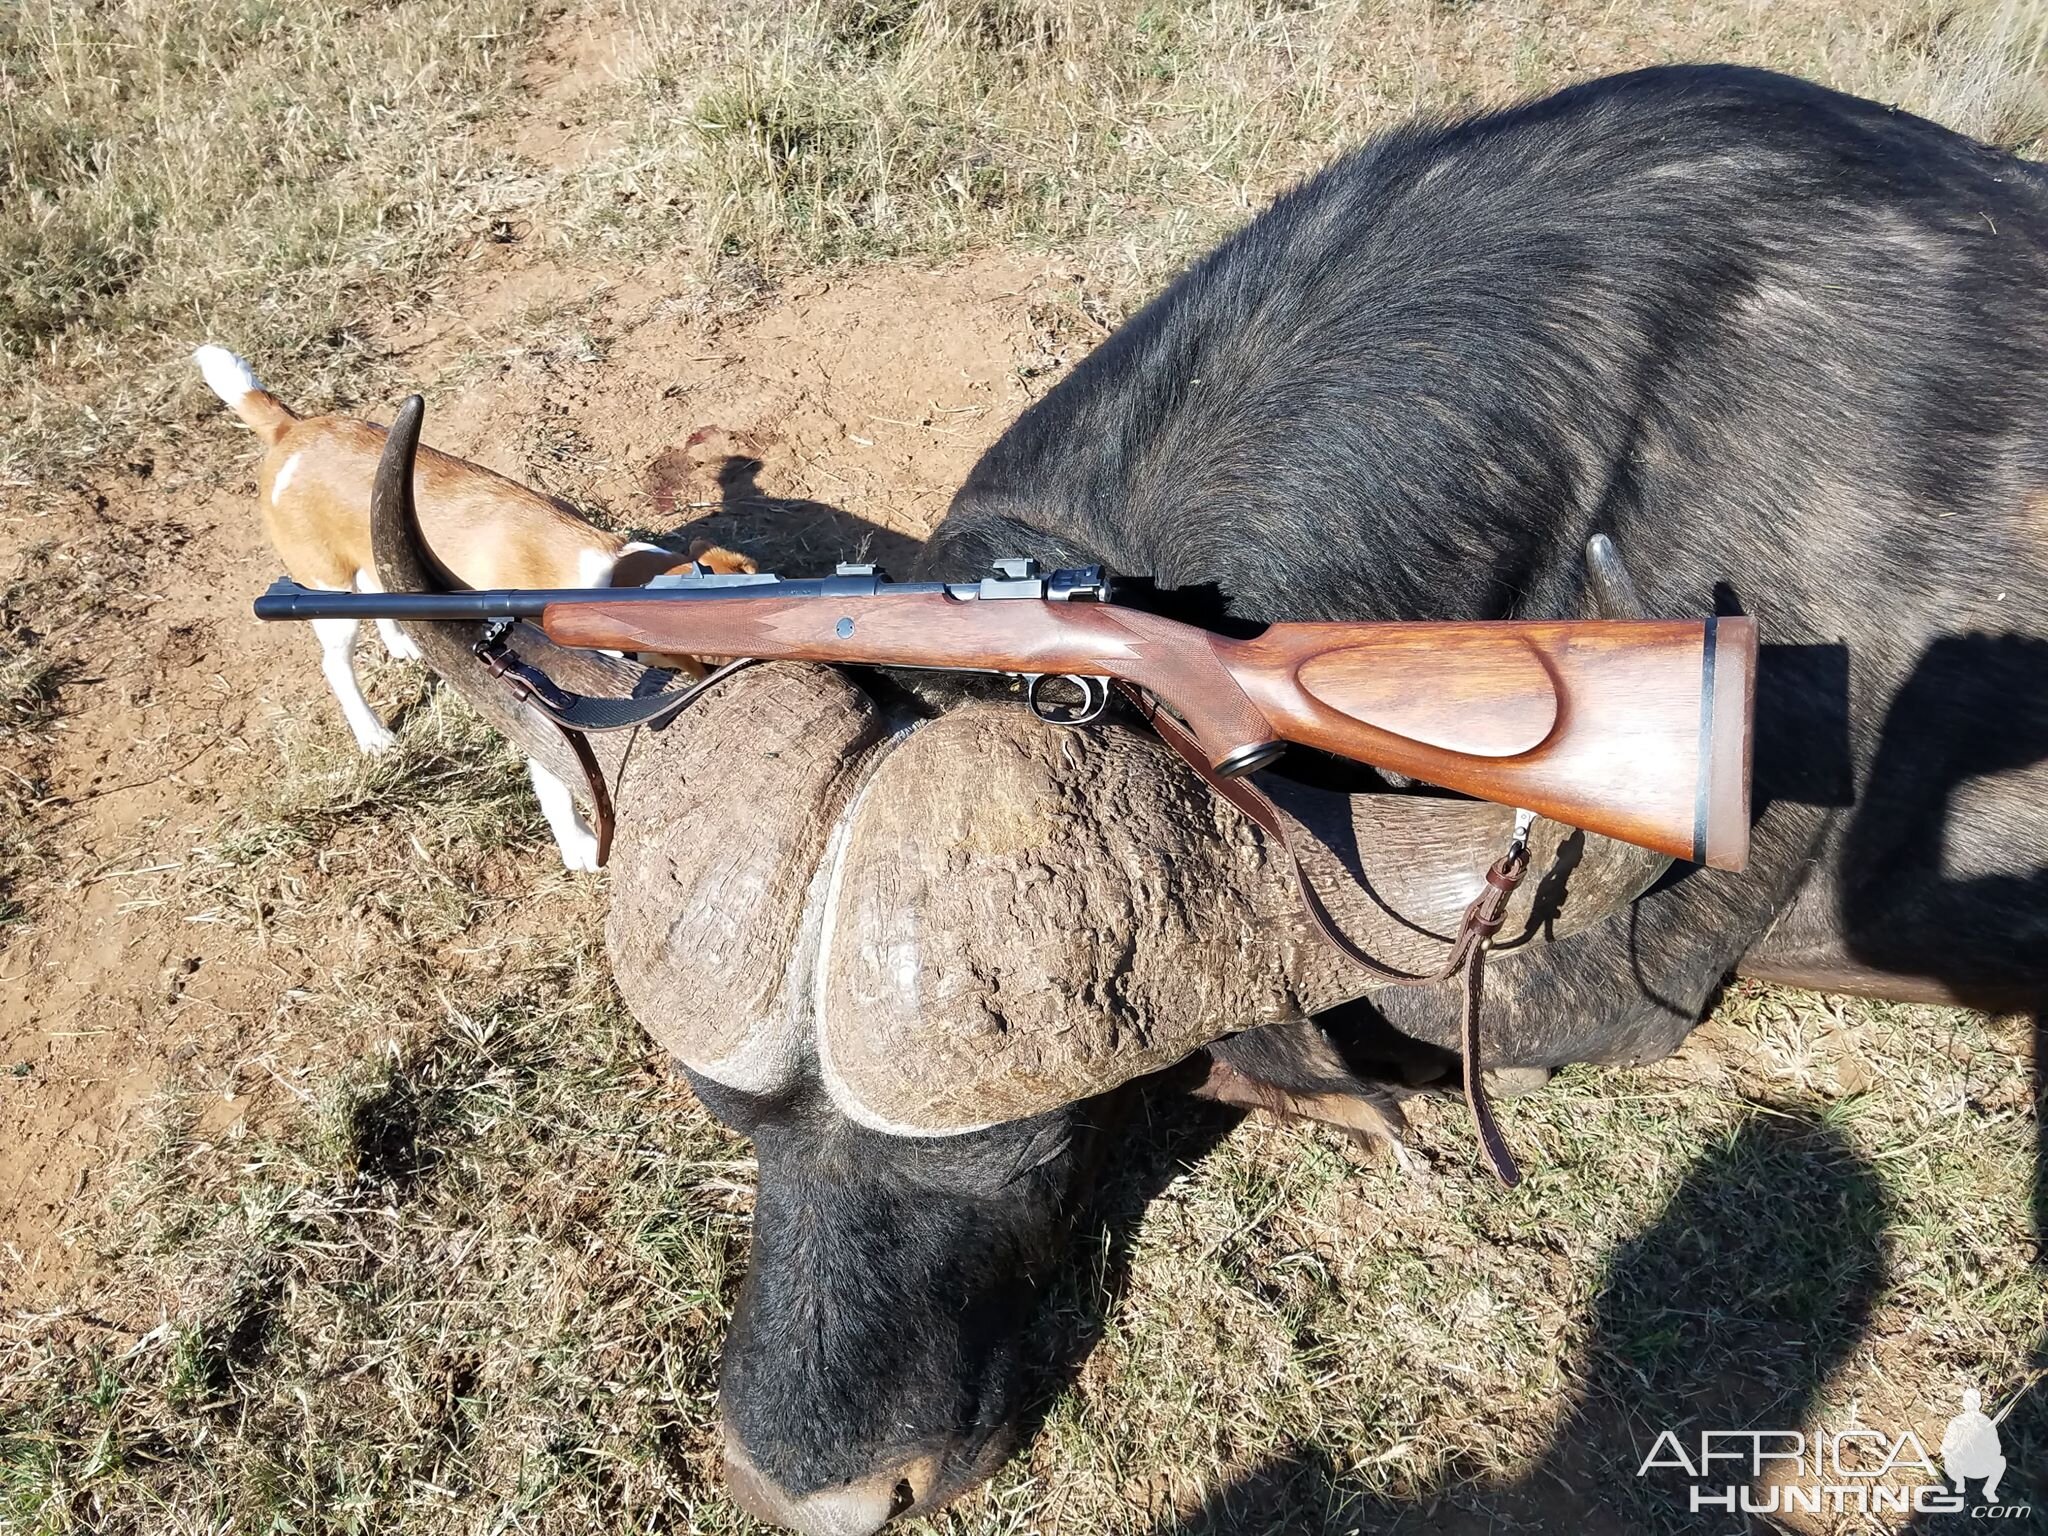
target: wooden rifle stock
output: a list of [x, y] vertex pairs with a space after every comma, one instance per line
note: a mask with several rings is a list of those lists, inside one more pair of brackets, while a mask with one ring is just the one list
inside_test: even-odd
[[1283, 742], [1301, 744], [1718, 868], [1740, 869], [1746, 859], [1756, 636], [1751, 619], [1279, 624], [1244, 642], [1112, 603], [964, 600], [934, 591], [855, 599], [697, 596], [682, 602], [649, 596], [549, 604], [541, 619], [549, 638], [563, 645], [699, 655], [1123, 679], [1152, 693], [1186, 723], [1219, 772], [1241, 773], [1272, 759]]

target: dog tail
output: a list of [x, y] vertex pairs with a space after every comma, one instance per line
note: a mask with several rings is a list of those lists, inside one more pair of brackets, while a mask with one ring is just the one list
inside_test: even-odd
[[298, 419], [294, 413], [264, 388], [246, 361], [223, 347], [209, 344], [198, 348], [192, 356], [209, 387], [267, 444], [275, 444]]

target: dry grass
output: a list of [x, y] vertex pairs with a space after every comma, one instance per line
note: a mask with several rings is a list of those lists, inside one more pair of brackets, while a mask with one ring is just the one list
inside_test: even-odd
[[502, 853], [524, 863], [550, 856], [553, 845], [532, 795], [521, 757], [445, 689], [434, 687], [420, 667], [366, 664], [373, 702], [397, 727], [398, 745], [389, 752], [365, 759], [330, 715], [284, 715], [261, 750], [279, 766], [261, 794], [226, 817], [211, 845], [197, 849], [176, 873], [179, 903], [198, 921], [231, 923], [286, 934], [374, 916], [409, 944], [443, 942], [471, 929], [483, 913], [504, 900]]
[[191, 345], [219, 328], [224, 340], [262, 339], [263, 351], [331, 384], [363, 349], [353, 318], [364, 296], [413, 281], [473, 212], [469, 188], [499, 175], [467, 133], [505, 89], [509, 64], [537, 21], [523, 0], [427, 0], [402, 6], [288, 6], [228, 0], [116, 0], [103, 6], [24, 0], [0, 9], [0, 390], [12, 421], [0, 457], [12, 480], [115, 450], [163, 410]]
[[[2023, 1379], [2048, 1298], [2024, 1241], [2035, 1154], [2024, 1035], [1970, 1016], [1742, 989], [1722, 1011], [1717, 1047], [1644, 1072], [1576, 1071], [1505, 1113], [1534, 1177], [1511, 1199], [1487, 1189], [1457, 1113], [1425, 1114], [1423, 1137], [1441, 1172], [1421, 1185], [1315, 1131], [1250, 1124], [1201, 1157], [1221, 1123], [1166, 1097], [1148, 1101], [1135, 1165], [1119, 1170], [1044, 1308], [1038, 1353], [1052, 1361], [1099, 1335], [1075, 1385], [1052, 1400], [1032, 1451], [936, 1526], [959, 1531], [1368, 1530], [1439, 1498], [1508, 1515], [1557, 1500], [1545, 1464], [1640, 1531], [1693, 1529], [1670, 1490], [1632, 1477], [1646, 1425], [1696, 1421], [1721, 1406], [1740, 1422], [1839, 1426], [1938, 1416], [1963, 1382], [2007, 1388]], [[503, 975], [452, 977], [428, 957], [316, 1005], [312, 1028], [375, 1013], [380, 1039], [330, 1075], [305, 1117], [275, 1134], [213, 1140], [177, 1097], [160, 1106], [157, 1145], [102, 1237], [126, 1277], [84, 1315], [23, 1322], [0, 1348], [0, 1522], [26, 1531], [739, 1529], [716, 1489], [712, 1399], [722, 1318], [742, 1263], [752, 1164], [664, 1072], [596, 966], [586, 931], [530, 954]], [[2016, 1466], [2042, 1452], [2036, 1416], [2008, 1426]], [[138, 1314], [159, 1320], [138, 1338], [90, 1320]]]
[[[1074, 1391], [1061, 1399], [1034, 1465], [1077, 1529], [1122, 1528], [1149, 1504], [1164, 1528], [1196, 1512], [1227, 1531], [1378, 1529], [1439, 1499], [1545, 1530], [1577, 1527], [1576, 1511], [1602, 1507], [1626, 1530], [1696, 1530], [1680, 1494], [1633, 1477], [1655, 1425], [1841, 1425], [1917, 1415], [1944, 1418], [1956, 1383], [2024, 1380], [2048, 1293], [2023, 1241], [2035, 1159], [2023, 1032], [1932, 1010], [1836, 1005], [1794, 994], [1744, 987], [1721, 1010], [1718, 1046], [1644, 1072], [1577, 1069], [1507, 1111], [1508, 1132], [1535, 1165], [1530, 1183], [1508, 1199], [1488, 1191], [1456, 1108], [1432, 1118], [1427, 1139], [1449, 1170], [1421, 1188], [1384, 1165], [1361, 1168], [1321, 1135], [1249, 1127], [1151, 1206], [1113, 1322]], [[1914, 1379], [1888, 1391], [1882, 1375], [1910, 1358]], [[1250, 1468], [1254, 1477], [1234, 1500], [1215, 1497]]]
[[12, 1405], [0, 1450], [0, 1524], [16, 1530], [318, 1530], [473, 1529], [472, 1511], [491, 1506], [527, 1529], [570, 1532], [669, 1526], [695, 1502], [720, 1519], [702, 1457], [723, 1294], [742, 1250], [746, 1211], [740, 1147], [709, 1125], [667, 1079], [586, 952], [536, 955], [504, 986], [440, 1002], [441, 976], [425, 964], [388, 978], [380, 1002], [397, 1013], [402, 1038], [338, 1072], [303, 1121], [281, 1136], [218, 1145], [196, 1134], [190, 1104], [162, 1104], [156, 1152], [134, 1180], [127, 1219], [107, 1232], [154, 1281], [137, 1300], [176, 1294], [182, 1304], [137, 1340], [79, 1328], [65, 1345], [10, 1349], [4, 1372]]
[[[94, 468], [137, 435], [177, 437], [189, 342], [215, 334], [278, 366], [313, 405], [368, 397], [391, 365], [365, 338], [492, 220], [533, 219], [564, 255], [668, 269], [725, 304], [805, 266], [1026, 243], [1074, 253], [1094, 319], [1111, 319], [1278, 186], [1396, 116], [1517, 95], [1625, 62], [1719, 55], [1793, 68], [2019, 144], [2042, 134], [2043, 7], [1717, 3], [1162, 0], [852, 0], [731, 6], [631, 0], [596, 17], [626, 43], [589, 128], [606, 148], [571, 167], [520, 157], [504, 129], [525, 48], [548, 17], [508, 0], [312, 8], [226, 0], [29, 1], [0, 15], [0, 495]], [[753, 1165], [665, 1074], [601, 973], [597, 895], [559, 879], [515, 759], [409, 669], [372, 670], [372, 697], [405, 716], [399, 755], [361, 765], [330, 718], [256, 745], [282, 768], [160, 883], [185, 915], [311, 952], [343, 933], [361, 944], [286, 1003], [335, 1050], [302, 1114], [258, 1130], [212, 1131], [196, 1090], [161, 1102], [153, 1150], [108, 1207], [103, 1287], [59, 1312], [0, 1324], [0, 1531], [735, 1530], [711, 1446], [716, 1353], [743, 1253]], [[1031, 1448], [934, 1528], [956, 1532], [1372, 1530], [1439, 1500], [1440, 1520], [1574, 1529], [1559, 1482], [1594, 1492], [1626, 1530], [1692, 1529], [1669, 1490], [1631, 1477], [1641, 1428], [1721, 1408], [1775, 1423], [1940, 1422], [1958, 1386], [2016, 1387], [2048, 1330], [2048, 1288], [2034, 1254], [2035, 1107], [2024, 1025], [1739, 987], [1702, 1043], [1653, 1070], [1575, 1072], [1502, 1114], [1534, 1177], [1502, 1199], [1473, 1172], [1466, 1126], [1447, 1108], [1419, 1116], [1440, 1177], [1418, 1185], [1312, 1131], [1220, 1122], [1161, 1096], [1141, 1107], [1133, 1147], [1047, 1301], [1037, 1335], [1048, 1363], [1093, 1345], [1072, 1381], [1050, 1368]], [[94, 591], [17, 550], [1, 629], [0, 920], [37, 859], [35, 741], [58, 723]], [[2016, 1415], [2007, 1442], [2018, 1468], [2048, 1467], [2039, 1414]]]
[[1940, 7], [1906, 17], [1837, 55], [1838, 86], [1894, 101], [1965, 133], [2038, 155], [2048, 134], [2048, 9], [2035, 0], [1989, 0], [1973, 7]]
[[127, 0], [93, 9], [28, 0], [0, 16], [0, 486], [91, 461], [169, 427], [172, 401], [200, 399], [183, 359], [197, 339], [222, 338], [291, 377], [306, 404], [345, 405], [376, 397], [386, 375], [364, 315], [408, 308], [450, 256], [499, 231], [537, 227], [566, 250], [634, 261], [690, 254], [695, 282], [728, 298], [807, 265], [1025, 243], [1081, 251], [1117, 313], [1286, 183], [1399, 117], [1511, 99], [1607, 68], [1702, 56], [1780, 66], [1920, 110], [2005, 143], [2035, 142], [2048, 118], [2040, 68], [2048, 24], [2038, 0], [1984, 0], [1971, 7], [1879, 0], [1846, 17], [1817, 0], [1670, 7], [1524, 0], [1328, 0], [1304, 7], [1261, 0], [821, 0], [731, 7], [690, 0], [620, 0], [597, 17], [621, 44], [591, 141], [613, 147], [567, 167], [521, 157], [498, 127], [526, 46], [553, 11], [524, 0], [450, 0], [348, 9], [243, 4], [243, 0]]
[[622, 0], [634, 36], [619, 65], [626, 130], [618, 150], [550, 180], [540, 198], [566, 244], [637, 254], [694, 250], [703, 271], [777, 272], [874, 257], [929, 256], [996, 242], [1081, 250], [1120, 310], [1143, 299], [1171, 270], [1293, 180], [1398, 119], [1512, 100], [1603, 69], [1714, 57], [1784, 68], [1893, 101], [2005, 144], [2034, 143], [2048, 121], [2040, 70], [2048, 12], [2027, 0], [1961, 8], [1881, 0], [1846, 16], [1823, 5], [1450, 4], [1442, 0], [1332, 0], [1301, 6], [1246, 0], [1180, 4], [1091, 4], [1068, 0], [828, 0], [709, 16], [688, 0]]

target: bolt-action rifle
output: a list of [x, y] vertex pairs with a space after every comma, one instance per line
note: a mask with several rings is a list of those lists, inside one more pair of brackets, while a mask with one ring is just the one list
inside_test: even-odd
[[[841, 565], [830, 577], [794, 579], [768, 574], [670, 575], [641, 588], [365, 593], [323, 592], [280, 581], [255, 603], [258, 618], [536, 621], [555, 644], [620, 651], [1009, 674], [1025, 679], [1027, 705], [1050, 724], [1084, 725], [1101, 714], [1116, 683], [1149, 711], [1169, 710], [1219, 777], [1248, 774], [1296, 743], [1715, 867], [1740, 869], [1746, 857], [1756, 635], [1751, 619], [1281, 623], [1238, 640], [1117, 602], [1117, 584], [1098, 567], [1042, 572], [1032, 560], [1006, 560], [979, 582], [894, 582], [872, 565]], [[535, 699], [569, 725], [595, 730], [672, 714], [681, 694], [632, 701], [579, 699], [500, 659]]]

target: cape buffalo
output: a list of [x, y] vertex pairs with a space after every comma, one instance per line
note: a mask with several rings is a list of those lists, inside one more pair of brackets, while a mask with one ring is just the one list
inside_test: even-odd
[[[1596, 611], [1583, 552], [1602, 533], [1622, 551], [1651, 614], [1753, 614], [1762, 630], [1752, 862], [1743, 874], [1659, 871], [1600, 864], [1610, 901], [1494, 966], [1486, 1030], [1493, 1065], [1647, 1061], [1672, 1051], [1734, 971], [1996, 1004], [2048, 995], [2048, 309], [2048, 179], [2031, 166], [1911, 115], [1766, 72], [1689, 66], [1601, 79], [1507, 111], [1398, 129], [1303, 184], [1179, 278], [1010, 428], [976, 467], [921, 556], [919, 576], [970, 579], [1009, 555], [1151, 577], [1163, 603], [1224, 629], [1281, 621], [1582, 616]], [[1082, 1192], [1104, 1089], [1202, 1050], [1212, 1093], [1362, 1126], [1376, 1098], [1327, 1008], [1367, 988], [1299, 934], [1272, 851], [1130, 726], [1059, 734], [984, 700], [871, 693], [811, 668], [738, 678], [690, 730], [666, 732], [621, 776], [610, 945], [620, 985], [643, 1023], [684, 1060], [706, 1107], [755, 1141], [760, 1165], [752, 1263], [725, 1348], [722, 1403], [732, 1489], [763, 1519], [840, 1536], [934, 1508], [988, 1475], [1020, 1416], [1020, 1337]], [[1468, 803], [1386, 791], [1362, 796], [1353, 881], [1463, 864], [1500, 829]], [[1457, 1046], [1458, 996], [1438, 987], [1371, 993], [1377, 1027], [1442, 1056]], [[786, 805], [744, 849], [711, 839], [687, 805], [733, 760], [761, 803]], [[1445, 819], [1404, 843], [1386, 804]], [[1281, 769], [1331, 785], [1325, 767], [1298, 752]]]

